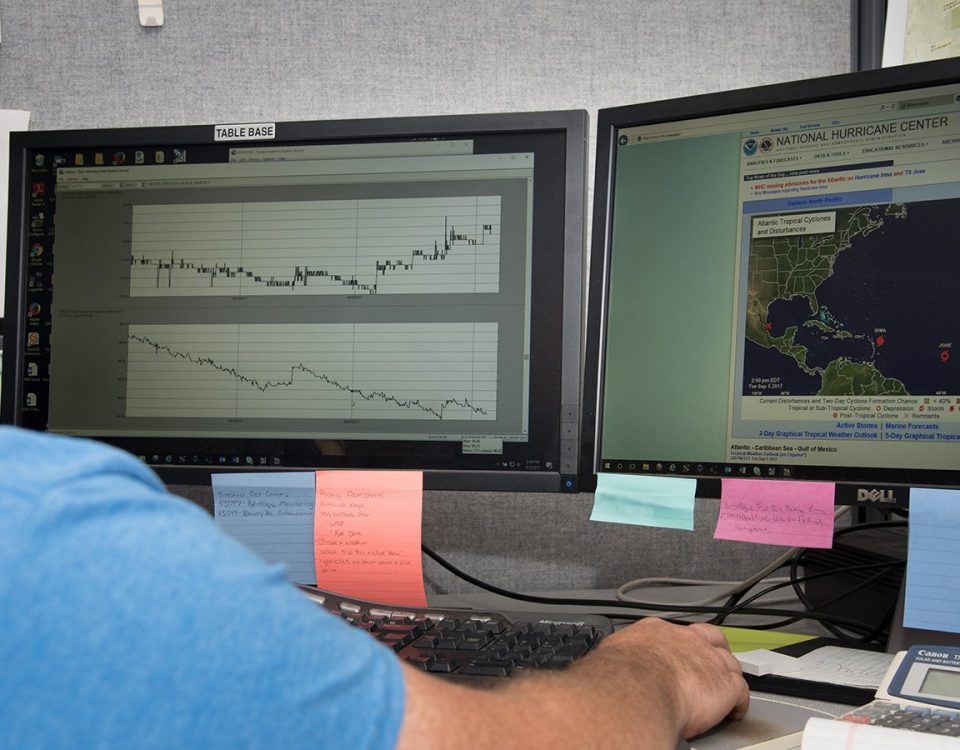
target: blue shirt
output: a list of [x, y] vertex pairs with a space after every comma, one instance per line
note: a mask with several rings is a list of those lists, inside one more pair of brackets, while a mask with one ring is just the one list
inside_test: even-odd
[[15, 748], [258, 748], [393, 747], [403, 714], [403, 678], [394, 653], [318, 608], [287, 583], [279, 566], [269, 566], [218, 530], [205, 510], [166, 493], [157, 477], [132, 456], [90, 441], [46, 435], [0, 426], [0, 746]]

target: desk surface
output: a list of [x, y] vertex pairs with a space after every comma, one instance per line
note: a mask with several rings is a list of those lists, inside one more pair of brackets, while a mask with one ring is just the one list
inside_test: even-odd
[[[851, 707], [839, 703], [753, 692], [751, 696], [751, 710], [743, 721], [725, 722], [707, 734], [692, 741], [690, 746], [695, 750], [735, 750], [802, 730], [805, 723], [810, 717], [832, 718], [846, 712]], [[586, 613], [605, 614], [613, 618], [624, 611], [615, 607], [560, 605], [553, 607], [547, 604], [529, 603], [483, 591], [465, 594], [431, 595], [428, 602], [433, 606], [465, 607], [508, 612], [549, 611], [553, 608], [567, 612], [575, 612], [581, 609]], [[574, 599], [594, 599], [615, 600], [615, 590], [586, 591], [536, 592], [543, 596]], [[811, 635], [822, 635], [823, 631], [815, 623], [791, 628], [791, 632], [807, 632]], [[675, 593], [657, 589], [654, 601], [670, 602]], [[704, 592], [686, 589], [683, 594], [689, 601], [701, 596]], [[742, 620], [737, 627], [748, 627]]]

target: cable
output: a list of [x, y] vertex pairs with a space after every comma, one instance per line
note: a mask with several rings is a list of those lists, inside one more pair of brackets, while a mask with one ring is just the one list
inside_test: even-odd
[[[641, 609], [659, 612], [681, 611], [693, 614], [724, 614], [728, 609], [717, 607], [677, 605], [666, 605], [648, 602], [624, 602], [614, 599], [576, 599], [561, 597], [550, 597], [525, 594], [501, 588], [483, 581], [459, 569], [422, 543], [421, 548], [425, 554], [450, 572], [471, 584], [501, 596], [527, 602], [566, 606], [582, 606], [631, 609]], [[809, 611], [784, 610], [775, 608], [749, 607], [745, 606], [738, 610], [738, 614], [792, 618], [796, 617], [847, 626], [853, 629], [865, 629], [873, 626], [852, 619], [832, 614]]]
[[[701, 600], [689, 603], [694, 606], [706, 606], [727, 599], [729, 604], [735, 604], [738, 596], [748, 591], [774, 571], [785, 565], [804, 549], [799, 547], [792, 547], [783, 553], [770, 563], [741, 582], [720, 581], [668, 578], [642, 578], [633, 580], [621, 585], [616, 592], [617, 598], [623, 601], [637, 601], [629, 595], [630, 589], [663, 585], [683, 586], [690, 585], [728, 585], [728, 589]], [[834, 509], [834, 522], [838, 521], [851, 511], [852, 506], [842, 506]], [[786, 603], [793, 602], [791, 598], [769, 603]]]
[[[808, 611], [816, 611], [843, 597], [847, 596], [869, 585], [885, 574], [888, 569], [905, 565], [902, 561], [890, 561], [850, 566], [798, 577], [785, 584], [777, 584], [769, 587], [749, 598], [726, 613], [711, 620], [712, 624], [720, 624], [728, 615], [737, 613], [741, 607], [745, 607], [760, 597], [774, 590], [790, 585], [835, 575], [839, 573], [881, 569], [876, 575], [870, 577], [817, 607], [812, 607], [805, 603]], [[868, 625], [860, 622], [857, 626], [842, 625], [855, 632], [868, 631], [858, 638], [853, 638], [839, 631], [832, 622], [822, 621], [820, 623], [841, 641], [865, 643], [879, 635], [892, 613], [892, 608], [882, 617], [880, 625]]]
[[[877, 522], [867, 522], [836, 530], [835, 537], [877, 528], [894, 528], [907, 526], [907, 521], [888, 520]], [[790, 569], [790, 577], [794, 580], [793, 587], [796, 597], [805, 608], [810, 609], [814, 608], [805, 591], [799, 586], [800, 580], [796, 575], [806, 551], [803, 551], [794, 561]], [[823, 608], [857, 591], [882, 577], [882, 572], [857, 586], [833, 597], [819, 606]], [[895, 603], [881, 619], [881, 623], [868, 634], [874, 638], [882, 632], [893, 615]], [[823, 625], [831, 634], [840, 639], [846, 639], [847, 636], [830, 623], [823, 623]], [[832, 573], [843, 572], [842, 570], [836, 570]]]

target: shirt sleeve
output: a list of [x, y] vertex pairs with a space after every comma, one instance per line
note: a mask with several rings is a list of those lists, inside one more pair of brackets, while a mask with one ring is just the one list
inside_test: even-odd
[[0, 431], [0, 473], [24, 446], [9, 449], [10, 433], [26, 441], [39, 477], [36, 493], [0, 480], [0, 610], [0, 649], [5, 667], [0, 682], [0, 721], [12, 747], [181, 747], [232, 748], [393, 747], [403, 715], [403, 677], [393, 652], [312, 604], [285, 580], [281, 566], [269, 566], [219, 530], [203, 509], [165, 493], [154, 475], [132, 457], [87, 441], [28, 435], [6, 429]]

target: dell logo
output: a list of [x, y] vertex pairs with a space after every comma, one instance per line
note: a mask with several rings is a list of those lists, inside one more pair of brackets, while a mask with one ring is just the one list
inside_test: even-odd
[[857, 500], [862, 501], [886, 503], [896, 503], [896, 498], [892, 489], [875, 489], [857, 488]]

